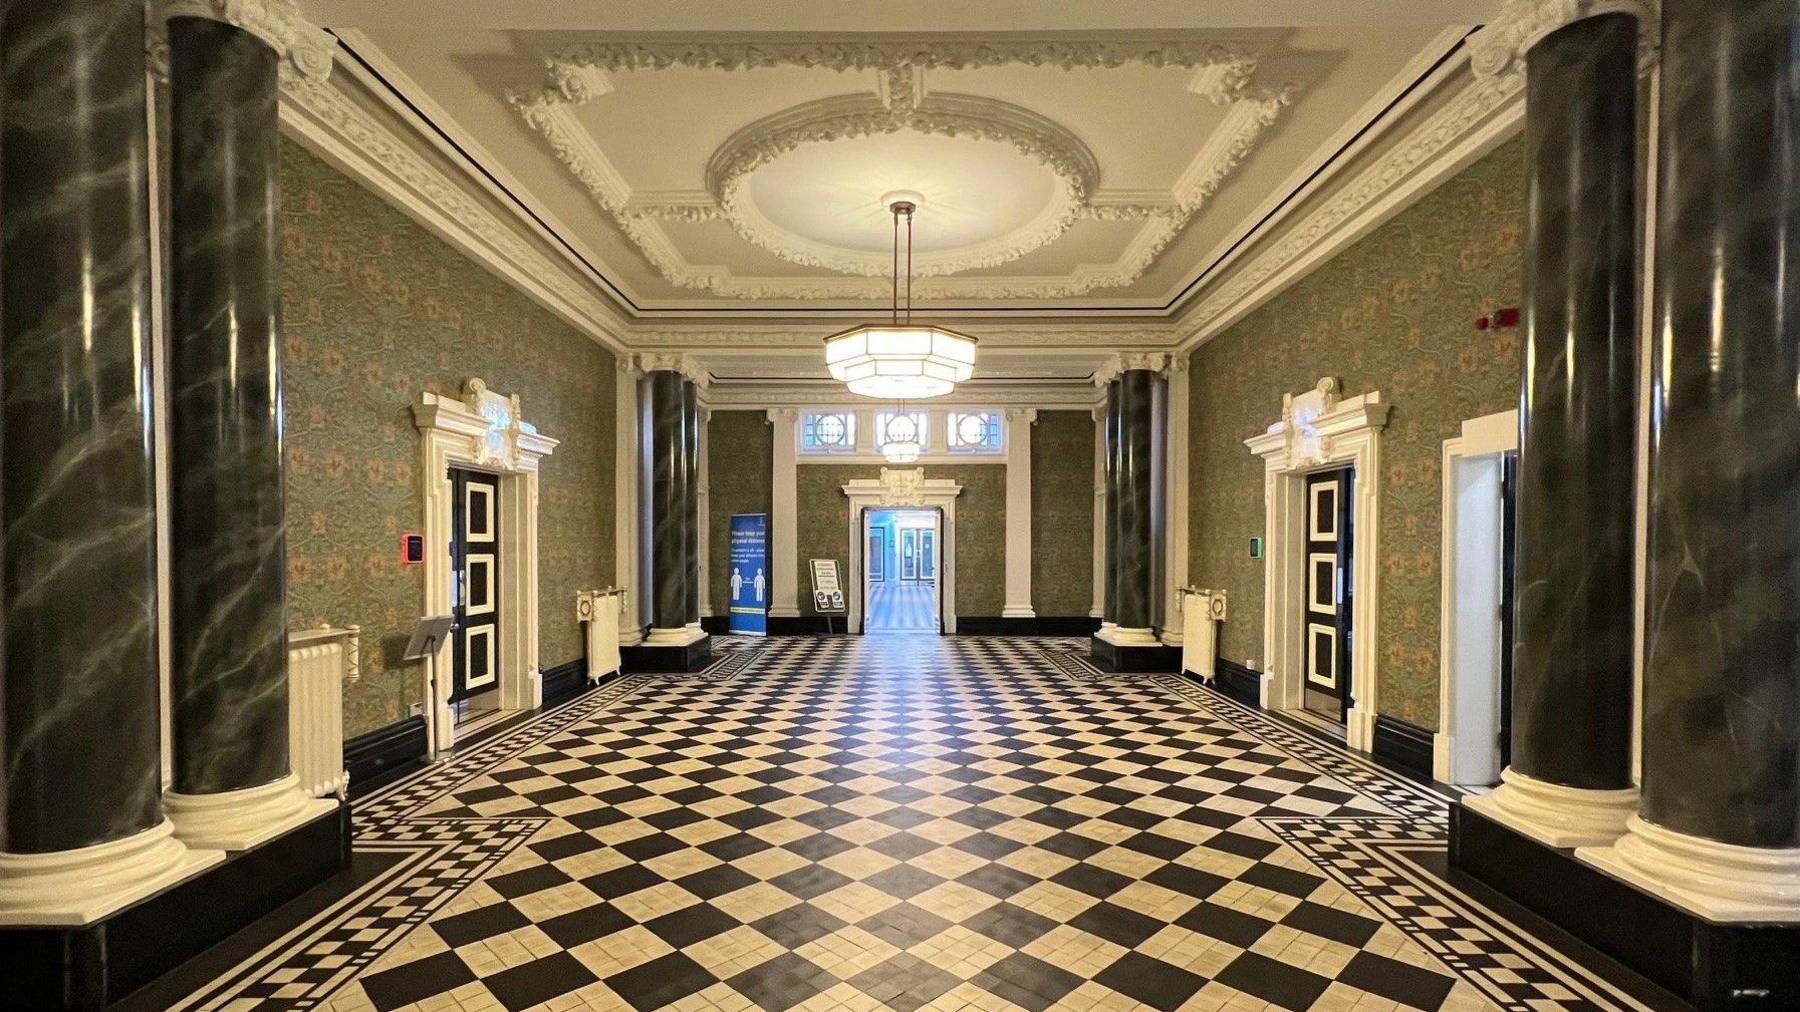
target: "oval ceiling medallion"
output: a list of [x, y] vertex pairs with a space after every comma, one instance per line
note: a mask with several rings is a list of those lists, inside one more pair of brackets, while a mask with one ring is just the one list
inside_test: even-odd
[[870, 277], [888, 276], [892, 270], [892, 221], [881, 196], [898, 188], [921, 193], [920, 220], [931, 225], [918, 233], [913, 264], [915, 276], [944, 275], [1013, 261], [1056, 239], [1080, 214], [1098, 179], [1097, 165], [1087, 148], [1064, 128], [1028, 110], [998, 100], [934, 93], [916, 105], [890, 106], [871, 96], [846, 96], [804, 104], [752, 124], [734, 134], [709, 161], [707, 180], [724, 216], [744, 238], [792, 263]]

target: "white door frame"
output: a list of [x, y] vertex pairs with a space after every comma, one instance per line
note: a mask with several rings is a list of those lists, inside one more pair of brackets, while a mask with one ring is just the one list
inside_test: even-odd
[[1377, 391], [1340, 401], [1338, 381], [1327, 376], [1302, 395], [1284, 395], [1280, 419], [1244, 444], [1265, 461], [1265, 564], [1264, 669], [1260, 705], [1271, 710], [1304, 708], [1306, 567], [1305, 562], [1305, 479], [1308, 474], [1349, 464], [1355, 471], [1352, 577], [1354, 598], [1351, 618], [1354, 638], [1350, 673], [1353, 704], [1346, 716], [1346, 744], [1359, 751], [1372, 752], [1377, 697], [1380, 499], [1380, 435], [1391, 407]]
[[1512, 645], [1502, 642], [1498, 610], [1501, 605], [1503, 535], [1500, 502], [1503, 455], [1518, 449], [1518, 413], [1515, 409], [1463, 421], [1460, 435], [1443, 443], [1440, 635], [1440, 709], [1438, 730], [1434, 737], [1433, 778], [1447, 784], [1485, 785], [1499, 782], [1500, 678], [1502, 653]]
[[[931, 566], [932, 576], [929, 581], [933, 592], [933, 612], [939, 616], [941, 623], [945, 619], [943, 606], [944, 596], [942, 583], [938, 575], [942, 570], [943, 557], [941, 551], [946, 521], [945, 513], [933, 507], [901, 506], [878, 506], [861, 509], [861, 528], [865, 553], [872, 533], [876, 529], [869, 519], [872, 513], [880, 510], [931, 511], [933, 518], [932, 526], [925, 528], [908, 528], [894, 527], [897, 542], [899, 533], [905, 529], [919, 531], [916, 540], [922, 550], [925, 531], [931, 532]], [[858, 618], [867, 614], [874, 583], [862, 569], [860, 555], [854, 572], [861, 573], [861, 591], [857, 597], [861, 602], [861, 610], [853, 613]], [[918, 558], [916, 571], [922, 573], [925, 560], [922, 554]], [[902, 586], [905, 581], [895, 574], [888, 582]], [[899, 548], [896, 543], [894, 567], [899, 567]], [[944, 632], [951, 632], [951, 626], [944, 625]], [[851, 624], [849, 630], [858, 630], [858, 625]], [[921, 577], [912, 582], [925, 579]]]
[[935, 541], [938, 558], [936, 589], [938, 610], [945, 635], [956, 632], [955, 502], [964, 487], [950, 479], [925, 479], [923, 468], [909, 469], [882, 468], [880, 479], [853, 479], [841, 488], [847, 499], [846, 518], [848, 542], [853, 547], [848, 561], [850, 585], [860, 588], [859, 594], [848, 595], [848, 630], [860, 630], [869, 587], [863, 577], [863, 557], [867, 542], [867, 509], [908, 508], [935, 509], [939, 511], [941, 529]]
[[[540, 459], [551, 454], [560, 441], [541, 434], [520, 418], [518, 398], [492, 393], [480, 378], [469, 379], [462, 399], [424, 392], [412, 409], [421, 437], [421, 479], [424, 507], [424, 616], [451, 613], [450, 541], [453, 535], [451, 466], [498, 475], [499, 547], [503, 561], [498, 596], [501, 649], [498, 659], [500, 709], [534, 709], [542, 700], [538, 661], [538, 477]], [[455, 743], [455, 722], [449, 699], [453, 660], [452, 643], [439, 643], [433, 665], [420, 667], [429, 747], [434, 755], [450, 748]]]

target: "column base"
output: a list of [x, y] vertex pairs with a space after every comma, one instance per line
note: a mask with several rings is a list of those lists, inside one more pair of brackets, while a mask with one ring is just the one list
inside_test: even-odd
[[1721, 923], [1689, 912], [1669, 899], [1667, 886], [1642, 886], [1601, 870], [1582, 853], [1552, 848], [1479, 814], [1466, 800], [1449, 807], [1449, 863], [1452, 883], [1471, 892], [1472, 897], [1506, 915], [1501, 899], [1520, 905], [1699, 1009], [1757, 1012], [1800, 1008], [1800, 924]]
[[1509, 767], [1502, 772], [1502, 784], [1492, 794], [1467, 798], [1464, 803], [1468, 808], [1552, 848], [1565, 849], [1609, 844], [1625, 833], [1627, 821], [1637, 809], [1638, 789], [1588, 790], [1559, 785], [1532, 778]]
[[1146, 627], [1128, 627], [1117, 625], [1109, 627], [1103, 624], [1101, 630], [1095, 634], [1097, 638], [1118, 647], [1149, 646], [1160, 646], [1161, 642], [1154, 628]]
[[640, 644], [644, 638], [644, 631], [641, 627], [633, 626], [621, 626], [619, 633], [619, 643], [623, 646]]
[[0, 927], [79, 927], [91, 924], [225, 860], [225, 854], [218, 850], [191, 850], [176, 839], [174, 824], [166, 819], [158, 825], [128, 837], [74, 850], [26, 854], [0, 853]]
[[685, 646], [706, 637], [704, 631], [697, 626], [684, 625], [679, 627], [667, 628], [652, 628], [643, 642], [646, 646]]
[[256, 849], [227, 856], [213, 851], [217, 862], [178, 883], [84, 926], [32, 926], [0, 930], [0, 990], [6, 1007], [41, 1009], [98, 1009], [117, 1002], [349, 866], [351, 842], [349, 805], [333, 805], [333, 810]]
[[1109, 638], [1104, 630], [1090, 639], [1090, 662], [1102, 670], [1112, 672], [1178, 672], [1180, 667], [1180, 650], [1164, 646], [1152, 637], [1147, 645], [1128, 642], [1120, 643], [1114, 638]]
[[1160, 638], [1160, 642], [1167, 646], [1174, 647], [1180, 647], [1184, 645], [1184, 637], [1180, 629], [1176, 628], [1171, 628], [1163, 632]]
[[1031, 619], [1036, 617], [1035, 609], [1028, 605], [1007, 605], [1002, 608], [1001, 618]]
[[1634, 815], [1628, 821], [1627, 833], [1607, 846], [1578, 848], [1576, 858], [1621, 880], [1660, 897], [1695, 916], [1722, 923], [1780, 923], [1800, 926], [1800, 848], [1768, 849], [1732, 845], [1666, 829]]
[[643, 644], [622, 649], [623, 668], [628, 672], [689, 673], [703, 670], [711, 664], [711, 637], [703, 634], [698, 639], [675, 643], [656, 643], [653, 638]]
[[165, 810], [175, 827], [174, 836], [193, 849], [235, 852], [253, 849], [334, 809], [336, 801], [313, 798], [300, 789], [297, 775], [292, 774], [265, 785], [214, 794], [190, 795], [168, 790], [164, 795]]
[[775, 618], [798, 618], [801, 614], [797, 605], [781, 605], [777, 604], [771, 606], [768, 612], [768, 617]]

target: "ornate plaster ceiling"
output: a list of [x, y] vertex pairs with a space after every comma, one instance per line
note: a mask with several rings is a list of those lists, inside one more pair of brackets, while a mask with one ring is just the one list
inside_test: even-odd
[[[1444, 27], [1421, 6], [1411, 19], [1316, 28], [1108, 27], [1043, 30], [996, 13], [986, 30], [947, 33], [643, 31], [661, 16], [652, 5], [623, 4], [623, 31], [527, 4], [526, 29], [406, 19], [407, 0], [368, 6], [321, 1], [307, 6], [447, 137], [533, 210], [641, 313], [727, 311], [771, 315], [885, 302], [889, 292], [891, 221], [879, 198], [895, 188], [923, 193], [915, 244], [915, 298], [927, 308], [1165, 311], [1192, 277], [1342, 136], [1348, 124], [1407, 80]], [[825, 26], [844, 8], [807, 2]]]

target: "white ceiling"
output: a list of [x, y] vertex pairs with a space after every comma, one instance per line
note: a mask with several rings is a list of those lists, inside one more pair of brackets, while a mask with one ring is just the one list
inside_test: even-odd
[[755, 3], [381, 0], [308, 0], [302, 7], [579, 253], [623, 297], [629, 316], [813, 313], [886, 303], [891, 222], [879, 199], [891, 189], [918, 190], [925, 198], [915, 225], [920, 307], [967, 316], [989, 310], [1168, 312], [1206, 265], [1421, 73], [1446, 46], [1446, 27], [1480, 22], [1494, 0], [1358, 2], [1100, 0], [1052, 4], [1006, 0], [872, 4], [817, 0]]

